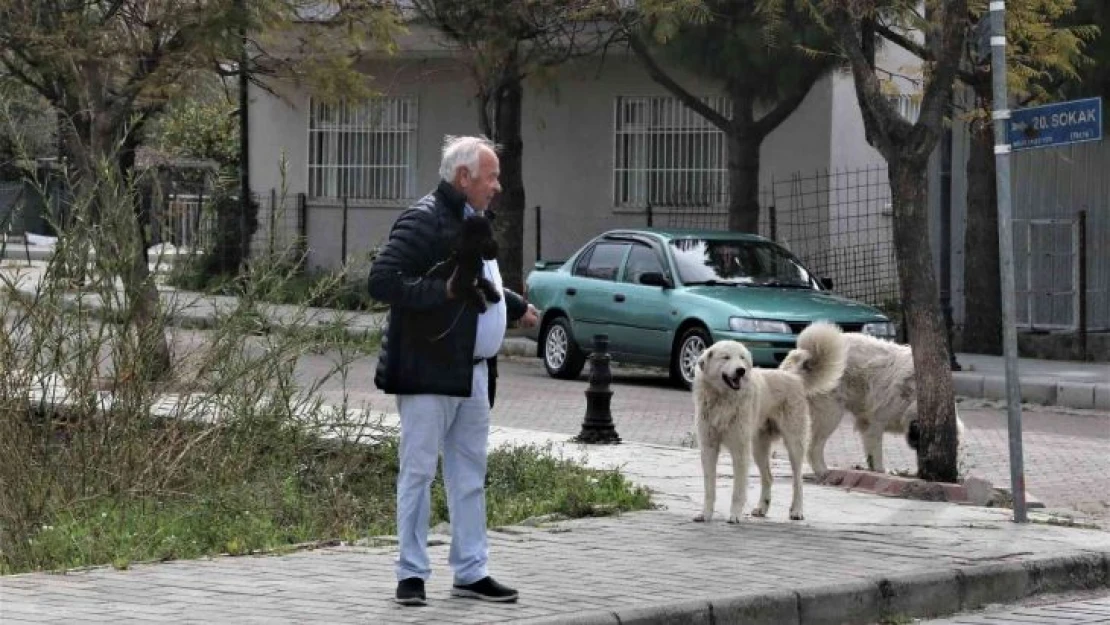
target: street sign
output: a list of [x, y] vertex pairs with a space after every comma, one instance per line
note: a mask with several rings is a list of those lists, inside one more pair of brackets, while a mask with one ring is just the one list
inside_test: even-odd
[[1012, 110], [1008, 128], [1008, 136], [1012, 150], [1020, 150], [1051, 147], [1058, 147], [1070, 144], [1102, 140], [1103, 136], [1103, 110], [1101, 98], [1089, 98], [1034, 107]]

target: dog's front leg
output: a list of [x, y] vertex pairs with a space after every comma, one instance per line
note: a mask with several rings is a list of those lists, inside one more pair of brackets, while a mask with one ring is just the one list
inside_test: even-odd
[[752, 443], [748, 432], [738, 432], [739, 436], [734, 436], [729, 446], [730, 454], [733, 465], [733, 488], [728, 522], [735, 524], [740, 522], [746, 502], [748, 472], [750, 463]]
[[720, 438], [710, 434], [704, 426], [699, 426], [699, 442], [701, 454], [701, 460], [704, 484], [704, 495], [702, 512], [693, 518], [695, 522], [711, 522], [715, 508], [716, 472], [720, 446]]
[[751, 511], [752, 517], [763, 517], [767, 516], [770, 506], [773, 477], [770, 466], [770, 450], [772, 442], [771, 437], [762, 429], [756, 436], [753, 448], [753, 454], [760, 474], [761, 486], [759, 505]]

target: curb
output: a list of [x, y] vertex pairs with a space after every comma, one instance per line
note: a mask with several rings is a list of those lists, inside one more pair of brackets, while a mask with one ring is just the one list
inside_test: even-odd
[[[1024, 403], [1059, 406], [1076, 409], [1099, 410], [1110, 410], [1110, 384], [1062, 381], [1064, 382], [1051, 382], [1022, 379], [1021, 384], [1021, 398]], [[1005, 376], [986, 375], [972, 372], [953, 372], [953, 383], [956, 394], [960, 396], [1002, 401], [1006, 400]]]
[[1110, 588], [1110, 552], [1078, 552], [1067, 555], [1039, 557], [1025, 560], [977, 565], [955, 569], [873, 578], [793, 591], [787, 590], [748, 593], [717, 598], [607, 611], [599, 611], [529, 619], [519, 622], [534, 625], [657, 625], [742, 623], [746, 625], [868, 625], [886, 620], [918, 618], [936, 618], [977, 609], [992, 603], [1006, 604], [1039, 594]]
[[[982, 507], [991, 507], [996, 490], [990, 483], [980, 479], [966, 479], [959, 483], [930, 482], [918, 478], [880, 473], [859, 469], [831, 469], [824, 477], [816, 480], [818, 484], [839, 488], [852, 492], [863, 492], [881, 496], [929, 501], [941, 501], [949, 503]], [[1046, 508], [1045, 503], [1026, 491], [1025, 499], [1028, 508]]]

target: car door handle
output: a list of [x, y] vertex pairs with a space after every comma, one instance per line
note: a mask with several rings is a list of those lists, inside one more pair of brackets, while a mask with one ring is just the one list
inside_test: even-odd
[[573, 288], [567, 288], [565, 292], [566, 292], [567, 295], [572, 296], [576, 295], [577, 291], [577, 289]]
[[624, 302], [625, 300], [625, 295], [621, 294], [615, 294], [614, 296], [614, 300], [618, 302]]

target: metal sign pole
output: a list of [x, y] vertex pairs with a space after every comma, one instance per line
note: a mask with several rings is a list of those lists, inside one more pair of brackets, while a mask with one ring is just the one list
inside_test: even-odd
[[996, 140], [995, 151], [996, 157], [1002, 312], [1009, 436], [1009, 446], [1014, 522], [1025, 523], [1027, 519], [1022, 443], [1022, 416], [1015, 316], [1015, 289], [1010, 157], [1011, 150], [1008, 127], [1010, 112], [1008, 103], [1005, 22], [1005, 1], [992, 0], [990, 4], [994, 118]]

